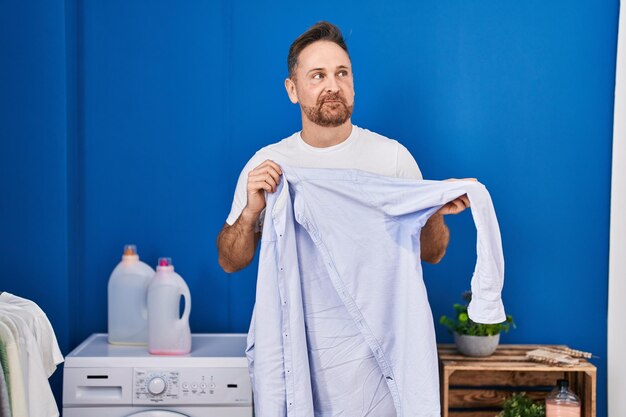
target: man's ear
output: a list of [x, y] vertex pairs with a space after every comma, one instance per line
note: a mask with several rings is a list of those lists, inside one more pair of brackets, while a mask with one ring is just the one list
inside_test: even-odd
[[298, 103], [298, 97], [297, 95], [295, 82], [291, 79], [287, 78], [284, 83], [287, 93], [291, 102], [294, 104]]

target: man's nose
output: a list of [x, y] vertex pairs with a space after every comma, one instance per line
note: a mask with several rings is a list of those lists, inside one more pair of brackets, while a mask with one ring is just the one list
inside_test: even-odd
[[327, 79], [328, 81], [326, 87], [326, 91], [331, 92], [335, 92], [339, 90], [338, 84], [336, 78], [334, 77], [328, 77]]

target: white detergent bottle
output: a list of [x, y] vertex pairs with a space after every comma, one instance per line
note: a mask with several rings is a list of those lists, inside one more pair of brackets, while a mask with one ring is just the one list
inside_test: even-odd
[[151, 267], [139, 260], [135, 245], [126, 245], [121, 261], [112, 272], [108, 282], [108, 341], [112, 344], [135, 345], [148, 345], [147, 297], [147, 289], [150, 282], [155, 273]]
[[[148, 288], [148, 349], [151, 354], [160, 355], [182, 355], [191, 352], [191, 335], [189, 323], [189, 318], [191, 307], [191, 299], [188, 287], [182, 277], [175, 272], [170, 258], [160, 258], [155, 275]], [[180, 308], [181, 297], [184, 297], [185, 308], [181, 317]]]

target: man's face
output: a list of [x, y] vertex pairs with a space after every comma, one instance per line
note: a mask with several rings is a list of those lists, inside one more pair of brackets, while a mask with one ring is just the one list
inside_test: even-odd
[[300, 104], [302, 111], [311, 122], [324, 127], [338, 127], [350, 119], [354, 104], [354, 90], [351, 64], [348, 54], [338, 45], [333, 42], [325, 41], [317, 41], [303, 49], [299, 56], [293, 79], [287, 79], [285, 84], [291, 101]]

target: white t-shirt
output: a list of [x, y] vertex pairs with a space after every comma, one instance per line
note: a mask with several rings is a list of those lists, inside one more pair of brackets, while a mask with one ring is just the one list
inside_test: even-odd
[[243, 169], [238, 180], [230, 213], [226, 221], [231, 226], [240, 215], [247, 202], [247, 177], [249, 172], [268, 158], [279, 165], [284, 164], [294, 167], [314, 168], [356, 169], [385, 176], [412, 179], [422, 179], [422, 174], [415, 160], [406, 148], [398, 142], [357, 126], [353, 125], [351, 134], [346, 140], [334, 146], [323, 148], [318, 148], [308, 145], [302, 138], [300, 132], [295, 133], [289, 137], [261, 149], [250, 159]]
[[4, 323], [4, 316], [0, 314], [0, 348], [5, 351], [1, 354], [6, 356], [7, 362], [7, 368], [4, 369], [5, 373], [8, 369], [7, 385], [8, 383], [11, 405], [11, 412], [13, 416], [28, 415], [28, 405], [24, 377], [24, 370], [22, 366], [22, 356], [18, 348], [20, 341], [18, 332], [15, 326], [12, 322]]
[[24, 412], [20, 411], [12, 413], [16, 415], [50, 417], [59, 417], [59, 412], [47, 378], [55, 371], [57, 364], [64, 360], [58, 347], [57, 341], [51, 326], [45, 314], [34, 302], [5, 292], [0, 295], [0, 322], [7, 326], [14, 328], [16, 332], [15, 336], [18, 341], [18, 348], [23, 377], [23, 386], [14, 388], [11, 384], [11, 397], [13, 401], [14, 393], [21, 389], [29, 409]]
[[39, 346], [39, 351], [41, 355], [41, 360], [48, 379], [54, 373], [58, 364], [62, 363], [64, 359], [59, 347], [55, 333], [46, 315], [43, 311], [35, 302], [12, 294], [7, 292], [0, 293], [0, 313], [3, 308], [12, 309], [14, 313], [22, 317], [28, 325]]

